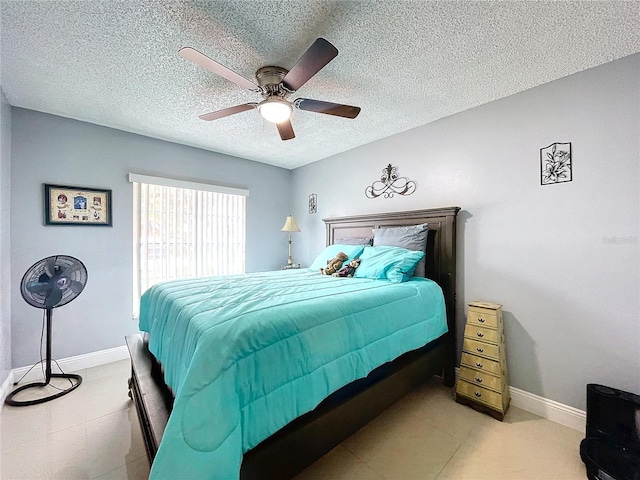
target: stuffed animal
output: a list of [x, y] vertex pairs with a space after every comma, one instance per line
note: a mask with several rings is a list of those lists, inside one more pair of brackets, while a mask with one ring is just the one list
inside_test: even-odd
[[337, 272], [333, 273], [333, 276], [338, 277], [353, 277], [355, 271], [360, 264], [361, 260], [358, 258], [350, 261], [347, 265], [343, 267]]
[[325, 275], [331, 275], [339, 270], [342, 266], [344, 261], [346, 261], [348, 257], [344, 252], [338, 252], [336, 256], [332, 259], [327, 261], [327, 266], [324, 268], [320, 268], [320, 272]]

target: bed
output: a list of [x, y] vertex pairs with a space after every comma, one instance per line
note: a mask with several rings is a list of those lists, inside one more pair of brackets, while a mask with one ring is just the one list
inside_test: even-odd
[[[410, 352], [392, 357], [364, 377], [344, 385], [327, 386], [327, 397], [309, 412], [308, 405], [302, 405], [301, 415], [294, 419], [284, 418], [288, 423], [264, 440], [259, 437], [243, 438], [243, 446], [252, 446], [241, 458], [240, 477], [244, 479], [257, 478], [290, 478], [327, 452], [431, 375], [442, 374], [446, 385], [452, 386], [454, 382], [455, 346], [455, 331], [456, 217], [459, 207], [445, 208], [325, 219], [327, 245], [340, 244], [347, 239], [370, 236], [373, 228], [405, 226], [429, 223], [425, 276], [440, 285], [444, 301], [447, 333], [435, 332], [436, 336], [425, 345], [413, 345]], [[171, 367], [167, 361], [162, 367], [148, 348], [162, 355], [162, 342], [158, 333], [164, 326], [151, 333], [151, 341], [147, 335], [133, 335], [126, 338], [133, 364], [129, 390], [139, 417], [149, 461], [153, 462], [168, 427], [163, 448], [175, 438], [176, 418], [180, 415], [180, 429], [195, 421], [185, 416], [181, 393], [175, 397], [164, 381], [176, 386], [175, 372], [187, 367], [184, 360], [177, 362], [180, 368]], [[183, 435], [189, 446], [206, 452], [217, 437], [228, 437], [223, 420], [233, 414], [223, 412], [218, 420], [221, 433], [210, 427], [211, 434], [203, 435], [200, 423], [206, 424], [208, 420], [196, 420], [195, 434]], [[280, 272], [275, 281], [287, 282], [294, 278], [297, 286], [313, 273], [304, 268], [300, 272]], [[331, 279], [323, 279], [323, 288], [340, 281], [354, 289], [358, 288], [358, 279], [345, 283], [345, 279]], [[401, 288], [422, 288], [429, 282], [413, 280]], [[199, 406], [200, 410], [211, 409], [211, 400]], [[160, 466], [165, 458], [161, 449], [157, 462]], [[304, 395], [293, 395], [298, 399], [304, 404]], [[189, 391], [180, 384], [179, 392]], [[226, 403], [220, 403], [220, 410], [226, 409]], [[208, 361], [216, 362], [212, 356]], [[348, 315], [358, 315], [357, 311]]]

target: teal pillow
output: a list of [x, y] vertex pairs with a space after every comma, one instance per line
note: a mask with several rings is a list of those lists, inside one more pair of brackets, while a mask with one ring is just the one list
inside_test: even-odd
[[354, 274], [354, 277], [362, 278], [381, 279], [387, 279], [395, 283], [399, 283], [410, 279], [418, 263], [426, 254], [421, 251], [413, 251], [401, 247], [389, 246], [377, 246], [373, 247], [365, 247], [359, 258], [361, 262]]
[[345, 253], [348, 257], [348, 261], [353, 259], [359, 257], [364, 249], [364, 245], [355, 245], [335, 244], [326, 247], [316, 258], [309, 267], [311, 269], [318, 270], [326, 267], [327, 261], [333, 259], [340, 252]]

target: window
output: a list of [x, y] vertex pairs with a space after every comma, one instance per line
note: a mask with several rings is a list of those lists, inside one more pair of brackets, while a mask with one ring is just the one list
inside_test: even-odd
[[134, 198], [134, 307], [138, 305], [140, 295], [153, 284], [161, 281], [212, 275], [244, 273], [245, 267], [246, 223], [246, 190], [131, 174], [128, 179], [133, 183]]

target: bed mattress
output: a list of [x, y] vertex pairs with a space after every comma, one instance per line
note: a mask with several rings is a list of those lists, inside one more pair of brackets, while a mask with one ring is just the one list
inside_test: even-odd
[[403, 283], [357, 278], [336, 278], [306, 269], [212, 277], [162, 283], [150, 288], [141, 298], [140, 329], [149, 333], [149, 349], [163, 365], [165, 380], [175, 394], [174, 406], [153, 464], [150, 479], [200, 478], [227, 479], [238, 478], [243, 454], [299, 416], [312, 410], [327, 396], [350, 382], [364, 377], [375, 368], [407, 352], [419, 348], [447, 332], [444, 301], [440, 287], [429, 279], [415, 278]]

